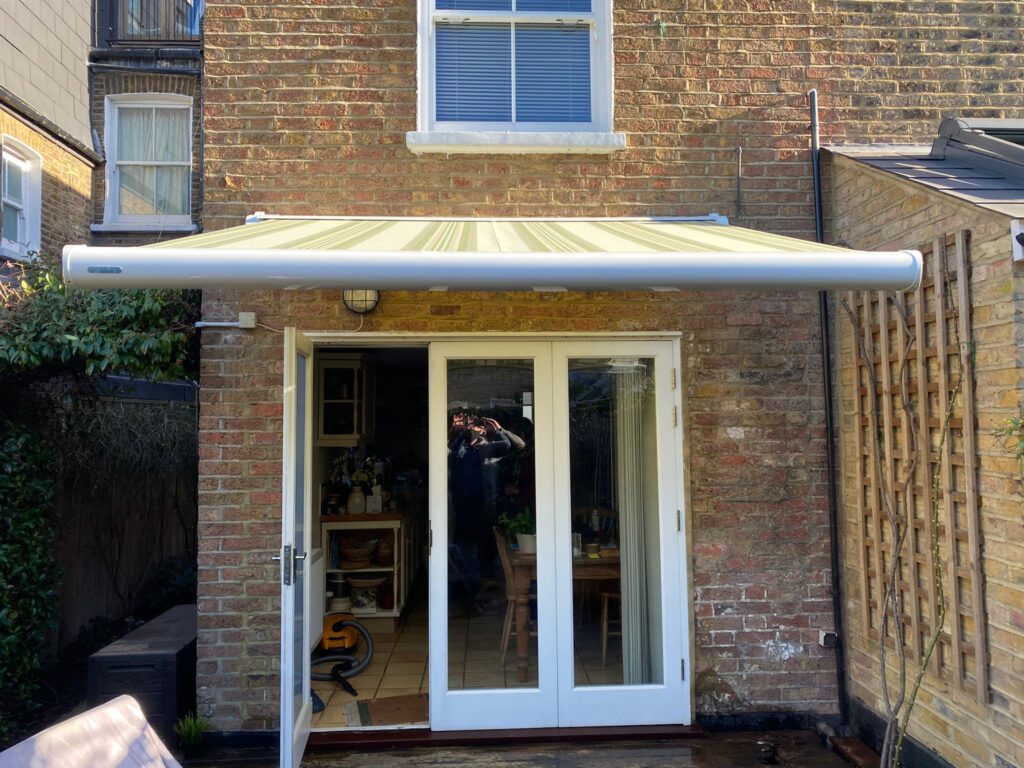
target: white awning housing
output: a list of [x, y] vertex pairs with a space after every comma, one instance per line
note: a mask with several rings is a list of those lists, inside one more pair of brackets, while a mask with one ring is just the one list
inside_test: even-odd
[[576, 291], [742, 289], [910, 290], [918, 286], [923, 266], [917, 251], [867, 252], [835, 247], [728, 225], [720, 216], [695, 219], [437, 219], [276, 217], [257, 214], [245, 225], [140, 247], [92, 247], [74, 244], [64, 248], [64, 278], [69, 285], [82, 288], [200, 288], [269, 289], [372, 288], [386, 290], [571, 290]]

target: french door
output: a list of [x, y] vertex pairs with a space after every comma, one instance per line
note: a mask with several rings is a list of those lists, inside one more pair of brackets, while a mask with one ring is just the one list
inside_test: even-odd
[[430, 350], [430, 655], [431, 727], [436, 730], [682, 723], [690, 722], [690, 699], [684, 677], [688, 631], [682, 586], [686, 577], [682, 519], [681, 436], [677, 422], [673, 371], [677, 365], [675, 345], [671, 341], [539, 342], [499, 341], [432, 343]]
[[281, 595], [281, 683], [280, 768], [298, 768], [309, 735], [311, 718], [309, 613], [311, 589], [311, 462], [312, 342], [293, 328], [286, 328], [284, 341], [283, 418], [282, 549], [274, 559], [280, 561]]

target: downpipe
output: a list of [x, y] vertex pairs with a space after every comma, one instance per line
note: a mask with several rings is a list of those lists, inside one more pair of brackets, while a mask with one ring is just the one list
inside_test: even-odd
[[[838, 504], [836, 440], [834, 412], [831, 338], [828, 293], [823, 290], [818, 292], [824, 406], [827, 446], [826, 450], [831, 570], [831, 592], [833, 607], [834, 627], [837, 637], [835, 652], [840, 721], [844, 725], [848, 724], [849, 712], [846, 683], [845, 641], [842, 607], [840, 540]], [[810, 118], [812, 175], [816, 241], [824, 243], [823, 211], [821, 183], [818, 96], [816, 89], [810, 89], [807, 94]]]

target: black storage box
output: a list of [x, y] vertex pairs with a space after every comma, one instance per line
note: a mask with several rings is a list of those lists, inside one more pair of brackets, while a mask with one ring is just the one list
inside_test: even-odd
[[197, 633], [196, 604], [176, 606], [120, 639], [91, 655], [88, 662], [88, 702], [91, 708], [123, 694], [129, 694], [138, 700], [148, 721], [170, 747], [176, 743], [173, 727], [178, 718], [195, 708], [196, 640]]

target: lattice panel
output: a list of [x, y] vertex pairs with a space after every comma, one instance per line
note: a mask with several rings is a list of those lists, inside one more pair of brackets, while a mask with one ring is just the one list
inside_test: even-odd
[[[941, 568], [946, 616], [930, 671], [975, 692], [979, 701], [987, 701], [988, 689], [978, 510], [976, 430], [969, 287], [969, 232], [961, 231], [923, 247], [925, 276], [917, 291], [895, 294], [865, 292], [848, 294], [846, 300], [853, 316], [857, 346], [857, 390], [855, 400], [855, 435], [859, 556], [864, 602], [863, 631], [876, 640], [881, 633], [885, 585], [892, 566], [891, 542], [906, 524], [906, 538], [899, 565], [904, 645], [908, 658], [922, 659], [937, 620], [940, 597], [934, 573]], [[887, 506], [895, 511], [900, 530], [893, 531], [886, 513]], [[894, 644], [897, 634], [890, 619], [885, 642]], [[939, 525], [933, 532], [932, 509], [936, 501]]]

